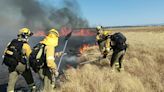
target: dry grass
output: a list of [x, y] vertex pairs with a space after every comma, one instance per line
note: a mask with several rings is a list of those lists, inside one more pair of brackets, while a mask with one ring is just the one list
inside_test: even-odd
[[[59, 88], [57, 91], [62, 92], [164, 92], [164, 39], [164, 32], [156, 32], [158, 33], [152, 32], [124, 32], [124, 33], [127, 37], [129, 45], [129, 48], [126, 55], [123, 63], [125, 68], [125, 70], [124, 71], [120, 73], [116, 72], [111, 72], [111, 71], [110, 67], [106, 66], [102, 66], [98, 63], [94, 64], [87, 64], [83, 66], [78, 69], [71, 69], [67, 70], [68, 77], [69, 81], [65, 82], [62, 86], [60, 90]], [[88, 50], [88, 51], [84, 52], [83, 56], [81, 57], [83, 61], [93, 60], [94, 59], [98, 59], [98, 58], [100, 54], [95, 54], [99, 52], [97, 47], [93, 47]]]

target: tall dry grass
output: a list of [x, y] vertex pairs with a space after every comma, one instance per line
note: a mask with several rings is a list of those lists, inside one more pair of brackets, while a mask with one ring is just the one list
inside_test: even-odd
[[[125, 56], [123, 64], [124, 64], [124, 71], [120, 73], [115, 71], [116, 72], [112, 72], [110, 67], [108, 66], [102, 66], [101, 63], [89, 64], [82, 66], [77, 69], [70, 69], [65, 72], [68, 76], [68, 81], [62, 84], [61, 88], [56, 91], [61, 92], [164, 92], [164, 32], [157, 32], [159, 33], [151, 32], [124, 32], [128, 40], [129, 47]], [[82, 57], [81, 57], [83, 61], [87, 61], [95, 59], [98, 59], [99, 55], [100, 55], [97, 47], [92, 47], [87, 51], [83, 53]]]

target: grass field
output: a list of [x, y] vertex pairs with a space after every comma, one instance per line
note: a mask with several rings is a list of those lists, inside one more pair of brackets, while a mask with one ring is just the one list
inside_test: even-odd
[[[87, 64], [83, 66], [81, 66], [77, 69], [70, 69], [66, 71], [67, 77], [68, 77], [68, 81], [62, 84], [61, 88], [56, 91], [61, 92], [164, 92], [164, 28], [162, 27], [146, 27], [141, 28], [136, 28], [118, 29], [114, 29], [114, 30], [123, 32], [127, 38], [128, 40], [129, 47], [125, 56], [123, 64], [124, 64], [124, 71], [120, 73], [115, 71], [116, 72], [111, 72], [111, 68], [108, 66], [104, 66], [100, 63], [91, 64]], [[95, 59], [98, 59], [99, 55], [100, 55], [97, 47], [91, 47], [86, 51], [85, 51], [81, 57], [82, 61], [87, 61]]]

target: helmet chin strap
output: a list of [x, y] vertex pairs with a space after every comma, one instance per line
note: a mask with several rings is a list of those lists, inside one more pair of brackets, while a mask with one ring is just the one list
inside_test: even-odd
[[29, 40], [27, 35], [23, 35], [23, 37], [21, 34], [19, 37], [18, 35], [18, 39], [24, 42], [28, 42]]
[[23, 38], [22, 41], [24, 42], [28, 42], [30, 40], [27, 38]]

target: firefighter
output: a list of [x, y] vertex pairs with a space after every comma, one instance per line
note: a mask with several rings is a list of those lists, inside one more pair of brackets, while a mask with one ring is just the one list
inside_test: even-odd
[[108, 54], [110, 50], [110, 41], [109, 36], [110, 38], [111, 31], [105, 30], [104, 30], [102, 26], [97, 26], [96, 29], [97, 31], [96, 40], [98, 44], [99, 48], [100, 51], [103, 56], [103, 58], [107, 58], [106, 57]]
[[111, 48], [113, 51], [113, 53], [111, 59], [111, 63], [110, 64], [112, 68], [112, 72], [113, 71], [115, 67], [119, 72], [123, 70], [122, 64], [123, 58], [125, 54], [127, 48], [126, 39], [126, 38], [122, 33], [118, 32], [119, 33], [116, 33], [110, 36], [111, 42], [110, 41]]
[[44, 91], [49, 92], [53, 91], [53, 90], [55, 86], [55, 76], [56, 78], [59, 74], [57, 69], [57, 65], [55, 63], [55, 57], [53, 56], [60, 56], [62, 55], [62, 51], [61, 53], [55, 53], [55, 47], [59, 46], [58, 45], [59, 34], [57, 30], [55, 29], [51, 29], [48, 34], [40, 43], [45, 44], [45, 49], [44, 47], [45, 53], [45, 63], [43, 67], [38, 71], [40, 72], [38, 72], [40, 77], [43, 81], [43, 86], [44, 84], [43, 89]]
[[9, 79], [7, 88], [7, 92], [14, 92], [14, 88], [19, 75], [22, 75], [25, 79], [31, 91], [36, 91], [36, 85], [35, 87], [34, 82], [31, 71], [28, 65], [28, 61], [30, 53], [31, 53], [31, 49], [28, 43], [29, 37], [32, 36], [33, 33], [27, 28], [24, 28], [20, 29], [20, 30], [18, 34], [18, 38], [17, 39], [13, 39], [8, 45], [4, 52], [4, 58], [3, 62], [7, 67], [8, 65], [9, 75]]

